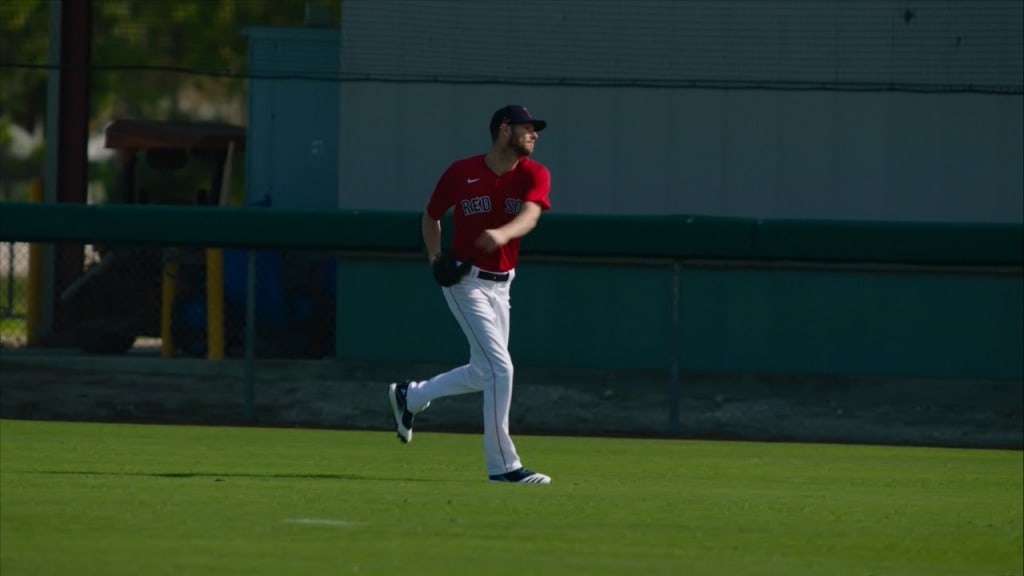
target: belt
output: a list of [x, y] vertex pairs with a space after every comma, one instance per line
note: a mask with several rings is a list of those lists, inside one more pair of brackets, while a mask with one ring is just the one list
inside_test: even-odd
[[478, 270], [476, 274], [477, 278], [497, 282], [503, 282], [508, 281], [509, 277], [510, 276], [508, 272], [502, 273], [496, 273]]

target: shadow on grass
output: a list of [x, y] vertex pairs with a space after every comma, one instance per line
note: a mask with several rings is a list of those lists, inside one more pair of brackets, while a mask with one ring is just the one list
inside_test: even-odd
[[155, 478], [183, 479], [192, 478], [209, 478], [217, 481], [232, 478], [270, 479], [340, 480], [345, 481], [383, 481], [406, 482], [439, 482], [450, 481], [440, 478], [382, 477], [353, 474], [299, 473], [228, 473], [206, 472], [115, 472], [82, 470], [78, 471], [68, 470], [26, 470], [21, 472], [25, 473], [51, 475], [84, 476], [146, 477]]

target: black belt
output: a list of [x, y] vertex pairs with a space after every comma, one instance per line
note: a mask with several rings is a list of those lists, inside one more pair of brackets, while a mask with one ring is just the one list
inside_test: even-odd
[[481, 279], [486, 280], [497, 282], [504, 282], [508, 280], [510, 276], [508, 272], [502, 273], [494, 273], [481, 270], [478, 270], [477, 277]]

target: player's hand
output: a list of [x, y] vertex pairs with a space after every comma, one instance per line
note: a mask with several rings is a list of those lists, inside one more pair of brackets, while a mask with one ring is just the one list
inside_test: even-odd
[[501, 232], [497, 229], [489, 229], [484, 231], [476, 241], [477, 246], [486, 252], [492, 252], [505, 245], [509, 239]]
[[464, 276], [468, 274], [473, 265], [472, 261], [459, 262], [454, 254], [449, 249], [441, 252], [439, 256], [432, 261], [432, 270], [435, 281], [440, 285], [446, 287], [452, 286], [460, 282]]

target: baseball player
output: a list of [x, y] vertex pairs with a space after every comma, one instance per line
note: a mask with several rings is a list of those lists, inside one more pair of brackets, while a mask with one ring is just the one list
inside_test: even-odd
[[[510, 286], [514, 278], [520, 239], [534, 228], [542, 212], [549, 208], [550, 171], [529, 157], [546, 122], [532, 117], [525, 107], [511, 104], [496, 111], [490, 120], [491, 147], [489, 152], [453, 162], [439, 179], [422, 216], [422, 234], [435, 280], [440, 284], [448, 306], [469, 342], [470, 356], [469, 363], [426, 380], [390, 384], [388, 392], [398, 437], [404, 444], [412, 440], [414, 414], [426, 409], [433, 400], [447, 396], [476, 392], [483, 392], [484, 448], [487, 472], [491, 481], [549, 485], [550, 477], [524, 468], [509, 433], [509, 414], [513, 383], [513, 365], [508, 351], [509, 331]], [[454, 209], [451, 249], [441, 250], [441, 217], [450, 209]]]

